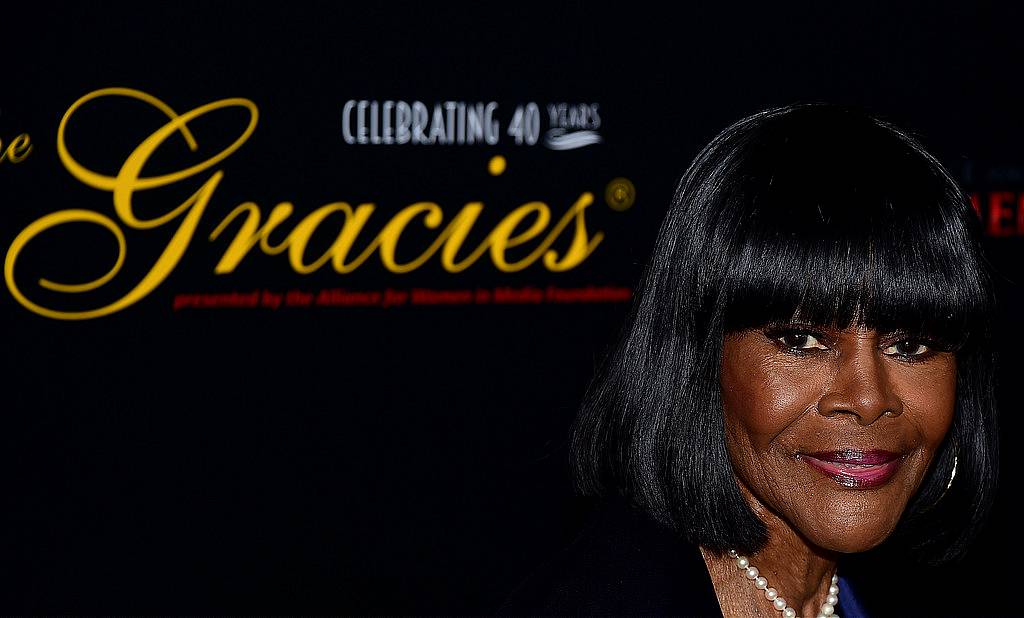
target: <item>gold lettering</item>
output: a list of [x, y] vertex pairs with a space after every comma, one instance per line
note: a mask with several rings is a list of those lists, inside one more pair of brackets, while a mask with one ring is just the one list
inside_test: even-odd
[[[212, 167], [240, 148], [255, 130], [258, 114], [255, 104], [245, 99], [226, 99], [201, 106], [179, 116], [163, 102], [143, 92], [124, 88], [109, 88], [95, 91], [80, 98], [65, 113], [58, 128], [57, 151], [62, 164], [76, 179], [90, 187], [111, 193], [116, 214], [123, 224], [136, 229], [146, 229], [158, 227], [178, 217], [182, 217], [180, 225], [153, 266], [137, 285], [123, 297], [105, 306], [85, 311], [62, 311], [42, 306], [29, 300], [19, 289], [15, 280], [17, 258], [29, 242], [51, 228], [71, 222], [88, 222], [103, 226], [115, 235], [119, 249], [115, 265], [103, 277], [81, 284], [66, 284], [39, 279], [40, 287], [67, 293], [78, 293], [93, 290], [106, 284], [118, 273], [124, 261], [126, 243], [123, 232], [114, 221], [103, 215], [81, 210], [68, 210], [50, 214], [31, 224], [16, 237], [6, 256], [4, 270], [5, 281], [15, 298], [28, 309], [51, 318], [72, 320], [93, 318], [111, 314], [141, 300], [160, 284], [174, 269], [190, 243], [203, 212], [224, 174], [217, 171], [183, 202], [163, 215], [149, 219], [138, 218], [133, 211], [132, 198], [135, 192], [161, 187], [187, 179]], [[122, 96], [146, 102], [164, 113], [170, 120], [140, 143], [124, 162], [116, 177], [106, 176], [85, 167], [75, 160], [67, 146], [65, 134], [68, 123], [80, 107], [91, 100], [108, 96]], [[140, 177], [142, 167], [172, 133], [180, 133], [191, 150], [196, 151], [198, 147], [186, 124], [207, 113], [229, 107], [242, 107], [250, 113], [249, 125], [232, 144], [210, 158], [183, 170], [155, 177]]]
[[[510, 264], [506, 259], [505, 252], [511, 247], [517, 246], [538, 235], [547, 225], [550, 220], [550, 211], [547, 205], [542, 202], [530, 202], [519, 207], [508, 214], [495, 228], [488, 237], [492, 260], [500, 271], [513, 272], [521, 270], [534, 262], [547, 246], [543, 245], [518, 262]], [[515, 236], [511, 235], [518, 225], [531, 213], [538, 214], [529, 229]]]
[[[231, 273], [257, 243], [266, 255], [275, 255], [287, 249], [292, 270], [300, 274], [308, 274], [320, 269], [329, 259], [335, 271], [342, 274], [352, 272], [366, 261], [375, 251], [379, 251], [382, 263], [390, 272], [405, 273], [420, 267], [441, 248], [441, 265], [448, 272], [461, 272], [473, 264], [489, 249], [493, 264], [502, 272], [513, 272], [525, 269], [542, 257], [547, 270], [564, 271], [576, 267], [590, 255], [604, 237], [600, 232], [588, 239], [584, 211], [593, 201], [593, 194], [584, 193], [532, 252], [517, 262], [507, 262], [506, 251], [538, 237], [550, 223], [550, 208], [544, 202], [528, 202], [511, 211], [468, 256], [458, 262], [457, 254], [485, 206], [480, 202], [469, 202], [423, 252], [412, 261], [403, 264], [397, 263], [396, 252], [402, 233], [415, 218], [423, 214], [424, 227], [435, 230], [443, 221], [443, 211], [437, 203], [419, 202], [405, 207], [392, 217], [369, 245], [351, 263], [345, 260], [376, 207], [372, 203], [362, 204], [354, 210], [345, 201], [328, 204], [313, 211], [301, 220], [280, 244], [270, 245], [269, 236], [294, 210], [292, 203], [282, 203], [275, 207], [266, 223], [260, 226], [260, 209], [255, 203], [247, 202], [236, 207], [218, 226], [209, 237], [214, 241], [233, 220], [245, 214], [245, 221], [214, 270], [218, 274]], [[314, 261], [305, 263], [305, 254], [310, 238], [330, 214], [344, 213], [341, 229], [332, 245]], [[550, 247], [565, 228], [573, 221], [577, 224], [571, 245], [561, 259]], [[516, 229], [531, 215], [535, 215], [527, 230], [515, 234]]]
[[[306, 216], [295, 228], [289, 236], [289, 261], [296, 272], [303, 274], [310, 273], [318, 269], [330, 259], [336, 268], [354, 268], [366, 260], [372, 251], [372, 247], [366, 251], [350, 265], [345, 265], [344, 260], [357, 236], [362, 229], [373, 210], [373, 205], [360, 205], [354, 213], [349, 204], [341, 202], [324, 205]], [[302, 260], [308, 242], [316, 228], [326, 217], [336, 212], [343, 212], [345, 217], [341, 232], [328, 250], [311, 264], [305, 265]]]
[[[84, 185], [110, 194], [116, 218], [88, 210], [68, 208], [37, 219], [18, 234], [9, 248], [4, 263], [4, 279], [14, 298], [31, 311], [50, 318], [72, 320], [95, 318], [117, 312], [145, 298], [172, 273], [189, 247], [205, 211], [225, 172], [212, 169], [240, 148], [254, 132], [259, 114], [254, 102], [240, 98], [222, 99], [179, 114], [165, 103], [141, 91], [122, 88], [107, 88], [88, 93], [73, 103], [62, 118], [57, 131], [57, 154], [64, 168]], [[348, 259], [377, 206], [365, 202], [354, 209], [346, 202], [327, 203], [307, 214], [276, 244], [270, 238], [296, 211], [291, 202], [277, 203], [264, 221], [259, 205], [251, 200], [237, 205], [208, 236], [212, 243], [238, 220], [237, 230], [213, 271], [219, 275], [232, 273], [255, 247], [268, 256], [287, 252], [289, 266], [298, 274], [310, 274], [329, 262], [338, 274], [351, 273], [377, 252], [385, 269], [398, 274], [416, 270], [441, 249], [440, 263], [447, 272], [462, 272], [488, 252], [495, 267], [502, 272], [518, 272], [541, 260], [545, 269], [556, 272], [574, 269], [591, 254], [604, 237], [603, 232], [588, 233], [584, 211], [594, 202], [593, 194], [585, 191], [551, 229], [552, 212], [546, 202], [528, 201], [509, 212], [466, 257], [457, 257], [484, 209], [484, 202], [468, 202], [415, 259], [399, 264], [397, 253], [402, 234], [419, 217], [429, 231], [440, 227], [445, 218], [441, 205], [427, 201], [411, 203], [389, 218], [373, 239], [354, 259]], [[127, 242], [124, 228], [146, 230], [161, 227], [177, 220], [177, 226], [159, 257], [136, 285], [121, 298], [101, 307], [80, 311], [64, 311], [38, 304], [27, 297], [15, 282], [18, 260], [29, 243], [54, 228], [70, 223], [84, 223], [101, 227], [113, 235], [118, 247], [115, 263], [101, 276], [86, 282], [69, 283], [40, 278], [36, 281], [40, 288], [65, 294], [78, 294], [99, 289], [114, 281], [126, 260]], [[141, 101], [162, 112], [169, 120], [137, 145], [121, 164], [115, 176], [107, 176], [83, 165], [73, 157], [66, 141], [66, 128], [82, 105], [103, 97], [125, 97]], [[194, 153], [199, 147], [187, 123], [211, 112], [229, 108], [242, 108], [249, 113], [249, 123], [233, 143], [191, 167], [156, 176], [143, 176], [143, 170], [153, 155], [173, 134], [178, 134]], [[212, 173], [191, 196], [159, 215], [140, 217], [133, 203], [136, 193], [177, 184], [207, 171]], [[336, 212], [344, 216], [336, 236], [329, 248], [317, 257], [306, 256], [312, 236]], [[0, 161], [21, 162], [33, 150], [29, 135], [22, 134], [0, 151]], [[574, 226], [568, 247], [561, 256], [552, 246], [569, 225]], [[539, 239], [534, 248], [520, 260], [510, 261], [509, 251]]]
[[373, 204], [362, 204], [356, 208], [355, 214], [347, 217], [342, 231], [333, 245], [328, 251], [332, 256], [332, 265], [336, 272], [344, 274], [354, 271], [370, 256], [377, 244], [372, 242], [353, 262], [345, 264], [345, 260], [356, 238], [375, 208]]
[[551, 250], [544, 254], [543, 262], [546, 268], [554, 272], [562, 272], [574, 268], [584, 261], [596, 248], [604, 236], [603, 232], [596, 232], [593, 238], [588, 239], [584, 214], [584, 210], [593, 203], [594, 195], [585, 191], [555, 226], [545, 240], [544, 247], [550, 246], [554, 239], [568, 224], [571, 219], [576, 225], [571, 244], [565, 255], [559, 260], [556, 252]]
[[274, 207], [267, 222], [261, 227], [259, 226], [260, 212], [258, 205], [253, 202], [246, 202], [237, 206], [217, 227], [210, 235], [209, 240], [214, 241], [232, 221], [243, 213], [248, 214], [242, 226], [214, 269], [215, 274], [226, 274], [234, 271], [238, 264], [258, 241], [265, 254], [275, 255], [287, 248], [287, 240], [276, 246], [269, 245], [269, 234], [292, 213], [293, 207], [291, 203], [281, 203]]
[[95, 280], [80, 284], [64, 284], [42, 279], [38, 281], [40, 287], [66, 293], [79, 293], [99, 288], [116, 276], [124, 262], [126, 250], [124, 234], [114, 221], [103, 215], [90, 211], [77, 209], [61, 211], [45, 216], [31, 224], [16, 237], [7, 253], [4, 266], [4, 278], [13, 296], [24, 306], [37, 314], [56, 319], [75, 320], [101, 317], [121, 310], [142, 299], [160, 284], [175, 267], [188, 245], [193, 232], [212, 193], [223, 176], [223, 172], [217, 172], [196, 193], [182, 204], [191, 209], [152, 268], [130, 292], [113, 303], [96, 309], [76, 312], [51, 309], [33, 302], [22, 293], [15, 282], [15, 266], [20, 252], [31, 240], [49, 229], [66, 223], [83, 222], [98, 224], [110, 230], [118, 240], [118, 252], [115, 264], [106, 274]]
[[424, 224], [428, 229], [433, 229], [439, 226], [443, 218], [443, 212], [437, 204], [430, 202], [420, 202], [407, 206], [394, 215], [377, 237], [375, 244], [379, 245], [381, 259], [386, 268], [392, 272], [401, 273], [412, 271], [424, 263], [438, 246], [436, 242], [416, 259], [406, 264], [397, 264], [395, 257], [398, 241], [402, 232], [411, 220], [421, 213], [426, 213], [424, 217]]
[[16, 136], [4, 149], [2, 140], [0, 140], [0, 163], [7, 160], [14, 164], [19, 163], [26, 159], [33, 149], [30, 136], [26, 133]]
[[488, 245], [486, 241], [482, 243], [468, 256], [461, 262], [456, 262], [456, 255], [483, 209], [484, 204], [480, 202], [472, 202], [466, 204], [457, 216], [452, 220], [439, 237], [444, 243], [441, 259], [443, 268], [449, 272], [460, 272], [476, 262], [487, 249]]

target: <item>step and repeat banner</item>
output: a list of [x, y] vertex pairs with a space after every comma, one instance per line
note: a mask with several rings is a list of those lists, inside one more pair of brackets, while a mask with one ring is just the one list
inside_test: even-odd
[[[0, 306], [4, 322], [2, 607], [29, 612], [188, 612], [489, 613], [543, 557], [572, 537], [588, 506], [573, 497], [564, 461], [566, 433], [588, 381], [620, 327], [676, 181], [701, 147], [726, 125], [759, 109], [807, 99], [858, 104], [916, 131], [968, 190], [984, 223], [993, 262], [1001, 274], [1004, 437], [1015, 435], [1018, 280], [1024, 272], [1024, 164], [1014, 37], [999, 35], [1003, 15], [769, 12], [685, 10], [667, 17], [575, 5], [472, 8], [317, 4], [286, 9], [219, 3], [166, 6], [45, 7], [15, 10], [5, 22], [0, 90], [0, 243], [5, 266]], [[989, 561], [1010, 524], [1004, 498], [973, 561]], [[1002, 496], [1014, 495], [1020, 464], [1008, 459]]]

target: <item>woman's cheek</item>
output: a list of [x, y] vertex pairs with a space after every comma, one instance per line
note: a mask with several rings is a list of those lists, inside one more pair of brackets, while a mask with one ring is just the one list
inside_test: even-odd
[[919, 433], [924, 444], [932, 450], [936, 449], [950, 430], [955, 413], [956, 397], [956, 359], [951, 357], [921, 366], [900, 367], [895, 377], [898, 382], [899, 395], [904, 405], [904, 415]]
[[768, 445], [806, 414], [816, 411], [816, 403], [822, 394], [822, 367], [797, 366], [790, 362], [778, 362], [773, 358], [762, 364], [748, 379], [753, 388], [749, 390], [748, 404], [741, 407], [747, 411], [743, 416], [743, 423], [751, 434], [758, 436], [758, 443], [762, 450], [767, 449]]

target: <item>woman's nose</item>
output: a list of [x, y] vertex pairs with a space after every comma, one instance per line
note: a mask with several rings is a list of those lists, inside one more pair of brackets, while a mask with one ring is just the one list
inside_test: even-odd
[[852, 349], [844, 350], [837, 361], [839, 365], [834, 379], [819, 403], [819, 413], [829, 417], [839, 414], [848, 414], [856, 418], [859, 425], [868, 426], [884, 415], [899, 416], [903, 410], [902, 402], [895, 392], [887, 371], [885, 356], [879, 351], [873, 343], [861, 341]]

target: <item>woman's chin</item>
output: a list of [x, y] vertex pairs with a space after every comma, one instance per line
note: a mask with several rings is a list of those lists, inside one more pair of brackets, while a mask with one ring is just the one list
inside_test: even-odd
[[810, 522], [804, 522], [801, 532], [813, 544], [823, 549], [840, 553], [858, 553], [867, 551], [881, 544], [891, 535], [899, 521], [899, 517], [892, 513], [866, 512], [862, 510], [854, 510], [834, 509], [825, 518], [815, 518]]
[[881, 544], [890, 535], [886, 534], [881, 536], [875, 536], [870, 538], [830, 537], [816, 540], [812, 539], [817, 546], [832, 552], [847, 554], [862, 553], [870, 550]]

